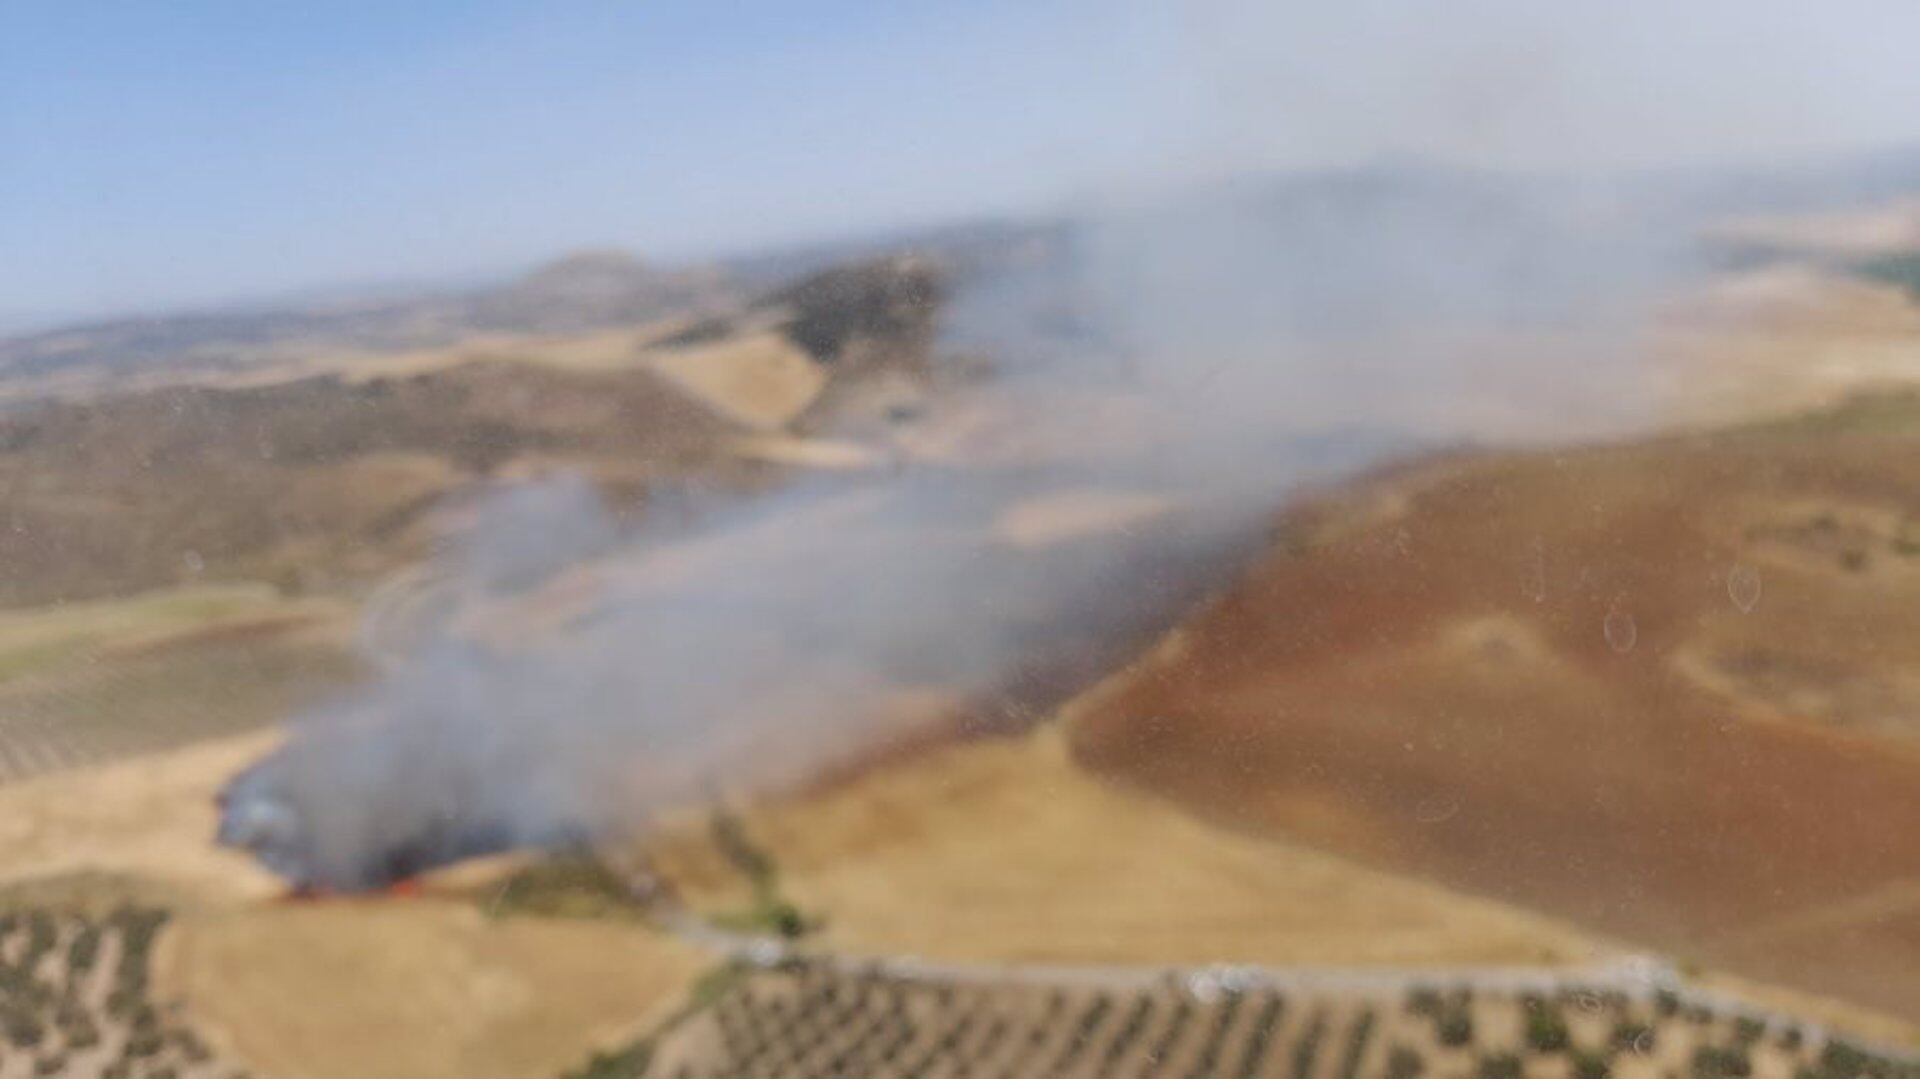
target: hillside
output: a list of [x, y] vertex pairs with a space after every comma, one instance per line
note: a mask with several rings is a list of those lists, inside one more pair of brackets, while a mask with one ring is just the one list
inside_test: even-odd
[[390, 290], [356, 298], [157, 315], [74, 325], [0, 341], [0, 381], [55, 379], [65, 382], [131, 375], [150, 377], [157, 369], [231, 371], [313, 355], [384, 352], [443, 345], [481, 333], [552, 334], [642, 324], [673, 315], [726, 312], [739, 301], [721, 270], [707, 267], [654, 268], [623, 252], [594, 251], [574, 254], [502, 283], [482, 288], [412, 294]]
[[[297, 367], [290, 377], [176, 385], [37, 402], [0, 413], [0, 562], [11, 570], [0, 583], [0, 606], [117, 595], [201, 579], [270, 581], [290, 591], [350, 589], [423, 557], [440, 535], [434, 512], [512, 476], [562, 469], [588, 474], [629, 507], [649, 488], [692, 479], [723, 489], [753, 482], [768, 467], [748, 462], [737, 444], [748, 433], [802, 433], [825, 412], [858, 411], [859, 386], [886, 377], [925, 380], [941, 277], [935, 266], [885, 259], [826, 270], [766, 297], [738, 319], [720, 319], [690, 340], [548, 338], [480, 353], [396, 353], [385, 360]], [[587, 288], [611, 268], [591, 261], [554, 269], [539, 290]]]
[[1919, 486], [1920, 397], [1873, 395], [1799, 418], [1700, 435], [1528, 454], [1464, 455], [1397, 470], [1310, 501], [1282, 517], [1282, 541], [1250, 574], [1072, 712], [1074, 757], [1097, 773], [1170, 798], [1225, 826], [1292, 839], [1573, 919], [1597, 930], [1715, 965], [1920, 1015], [1920, 980], [1910, 932], [1920, 856], [1920, 758], [1912, 669], [1920, 654]]

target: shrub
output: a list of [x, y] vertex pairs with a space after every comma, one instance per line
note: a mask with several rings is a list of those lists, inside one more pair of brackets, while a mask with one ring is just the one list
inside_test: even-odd
[[31, 1013], [26, 1011], [9, 1009], [4, 1014], [0, 1014], [0, 1028], [3, 1028], [7, 1042], [20, 1049], [30, 1049], [39, 1045], [44, 1038], [45, 1030], [39, 1019]]
[[83, 975], [90, 971], [97, 957], [102, 933], [97, 926], [89, 924], [82, 927], [74, 936], [68, 947], [68, 964], [74, 975]]
[[1342, 1079], [1354, 1079], [1360, 1074], [1360, 1065], [1373, 1032], [1375, 1017], [1371, 1009], [1361, 1013], [1350, 1028], [1345, 1053], [1341, 1062], [1338, 1074]]
[[1424, 1072], [1424, 1062], [1419, 1054], [1408, 1048], [1401, 1046], [1393, 1049], [1389, 1056], [1385, 1071], [1385, 1079], [1415, 1079]]
[[1464, 1047], [1472, 1042], [1474, 1034], [1471, 1016], [1465, 1007], [1453, 1007], [1441, 1016], [1436, 1026], [1436, 1035], [1442, 1045], [1453, 1048]]
[[1652, 1027], [1644, 1023], [1623, 1020], [1615, 1025], [1610, 1037], [1610, 1042], [1615, 1049], [1624, 1052], [1642, 1052], [1651, 1050], [1654, 1044], [1654, 1031]]
[[1703, 1046], [1696, 1050], [1692, 1058], [1691, 1074], [1699, 1079], [1734, 1079], [1751, 1075], [1751, 1067], [1747, 1052], [1743, 1048]]
[[595, 1052], [583, 1068], [566, 1073], [563, 1079], [636, 1079], [644, 1073], [651, 1058], [650, 1046], [642, 1042], [611, 1052]]
[[1500, 1053], [1486, 1056], [1481, 1059], [1476, 1071], [1477, 1079], [1522, 1079], [1523, 1069], [1520, 1059], [1512, 1054]]
[[1822, 1072], [1826, 1075], [1848, 1079], [1865, 1071], [1870, 1063], [1869, 1055], [1851, 1044], [1838, 1040], [1829, 1040], [1823, 1048], [1819, 1061]]
[[1325, 1035], [1326, 1025], [1324, 1016], [1316, 1014], [1294, 1047], [1291, 1063], [1291, 1075], [1298, 1079], [1305, 1079], [1313, 1073], [1321, 1042]]
[[123, 1052], [128, 1058], [149, 1057], [157, 1055], [163, 1050], [163, 1040], [158, 1031], [151, 1029], [136, 1029], [129, 1035]]
[[42, 910], [34, 910], [29, 914], [27, 922], [28, 936], [26, 954], [21, 964], [24, 969], [31, 971], [39, 958], [54, 947], [57, 935], [57, 929], [51, 915]]
[[1527, 1043], [1535, 1052], [1551, 1053], [1563, 1050], [1570, 1044], [1570, 1034], [1566, 1022], [1557, 1009], [1543, 1004], [1529, 1009], [1527, 1016], [1525, 1035]]
[[188, 1063], [195, 1064], [205, 1063], [211, 1059], [212, 1053], [191, 1030], [180, 1029], [174, 1032], [173, 1038], [182, 1056]]
[[1606, 1079], [1611, 1075], [1610, 1065], [1607, 1058], [1599, 1053], [1588, 1051], [1574, 1053], [1572, 1072], [1574, 1079]]

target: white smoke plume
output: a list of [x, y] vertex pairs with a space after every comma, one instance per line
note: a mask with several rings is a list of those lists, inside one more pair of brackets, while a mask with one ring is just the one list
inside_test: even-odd
[[[1643, 422], [1652, 410], [1634, 363], [1651, 302], [1698, 266], [1689, 240], [1701, 210], [1698, 184], [1518, 174], [1407, 164], [1244, 177], [1110, 198], [1051, 236], [1042, 255], [968, 283], [943, 316], [947, 343], [994, 356], [995, 379], [941, 399], [902, 433], [903, 446], [941, 446], [881, 475], [801, 480], [767, 497], [708, 509], [695, 523], [625, 530], [609, 521], [578, 481], [509, 492], [482, 514], [448, 563], [457, 602], [444, 632], [366, 690], [296, 722], [288, 746], [235, 782], [224, 832], [297, 881], [353, 889], [471, 851], [624, 833], [719, 790], [760, 791], [801, 780], [900, 735], [907, 702], [941, 698], [985, 710], [1024, 680], [1162, 624], [1203, 588], [1231, 574], [1288, 491], [1421, 443], [1595, 433]], [[1231, 49], [1220, 70], [1237, 95], [1262, 93]], [[1033, 520], [1097, 520], [1098, 528], [1032, 524]], [[1209, 112], [1207, 131], [1234, 131]]]

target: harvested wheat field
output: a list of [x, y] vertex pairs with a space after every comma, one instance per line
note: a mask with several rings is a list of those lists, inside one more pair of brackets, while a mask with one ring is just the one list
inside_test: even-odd
[[493, 919], [469, 903], [424, 898], [269, 905], [183, 913], [169, 933], [157, 984], [180, 999], [205, 1028], [263, 1074], [291, 1079], [338, 1077], [519, 1077], [558, 1073], [590, 1046], [619, 1040], [657, 1021], [712, 958], [634, 923]]
[[1912, 384], [1920, 375], [1920, 352], [1913, 345], [1920, 328], [1920, 303], [1912, 292], [1893, 284], [1794, 261], [1718, 278], [1671, 301], [1650, 343], [1659, 361], [1650, 367], [1662, 391], [1662, 415], [1666, 421], [1691, 424], [1723, 423], [1832, 404], [1865, 386]]
[[0, 784], [83, 765], [104, 763], [258, 730], [277, 723], [293, 710], [353, 681], [362, 671], [352, 652], [351, 608], [339, 599], [283, 597], [264, 585], [222, 584], [166, 589], [125, 598], [0, 611]]
[[[852, 955], [909, 955], [968, 962], [1199, 964], [1222, 961], [1273, 964], [1563, 964], [1611, 953], [1609, 947], [1560, 923], [1424, 883], [1386, 875], [1300, 845], [1238, 835], [1194, 820], [1156, 797], [1112, 787], [1080, 771], [1068, 760], [1057, 730], [1048, 727], [1027, 736], [987, 739], [929, 750], [798, 798], [759, 806], [743, 815], [746, 830], [776, 859], [782, 893], [823, 926], [813, 945]], [[694, 906], [722, 913], [748, 901], [745, 884], [697, 826], [656, 843], [653, 862]]]
[[1781, 423], [1620, 446], [1440, 460], [1328, 494], [1286, 516], [1279, 548], [1144, 659], [1077, 704], [1069, 720], [1074, 757], [1097, 773], [1167, 797], [1221, 825], [1293, 840], [1572, 919], [1593, 929], [1764, 978], [1920, 1016], [1920, 963], [1911, 883], [1920, 871], [1920, 747], [1913, 721], [1920, 653], [1920, 497], [1920, 396], [1875, 395]]

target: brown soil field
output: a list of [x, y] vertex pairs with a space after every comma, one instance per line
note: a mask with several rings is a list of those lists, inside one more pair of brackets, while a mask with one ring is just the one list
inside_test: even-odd
[[1920, 1017], [1920, 968], [1908, 885], [1920, 872], [1920, 749], [1912, 719], [1920, 633], [1920, 561], [1906, 529], [1920, 511], [1920, 397], [1872, 396], [1799, 419], [1700, 435], [1574, 450], [1451, 458], [1381, 476], [1301, 505], [1281, 522], [1281, 546], [1150, 655], [1069, 709], [1073, 755], [1093, 771], [1173, 799], [1219, 824], [1301, 842], [1543, 911], [1718, 966]]
[[174, 388], [89, 402], [49, 404], [0, 417], [0, 491], [9, 528], [0, 531], [0, 558], [11, 570], [0, 587], [0, 603], [16, 604], [117, 595], [205, 578], [271, 580], [288, 591], [340, 590], [423, 557], [437, 534], [431, 512], [450, 496], [473, 488], [519, 457], [533, 456], [593, 473], [596, 462], [645, 463], [656, 476], [714, 464], [732, 427], [647, 372], [571, 372], [496, 362], [358, 384], [328, 377], [249, 389]]

